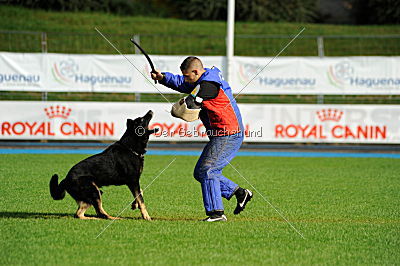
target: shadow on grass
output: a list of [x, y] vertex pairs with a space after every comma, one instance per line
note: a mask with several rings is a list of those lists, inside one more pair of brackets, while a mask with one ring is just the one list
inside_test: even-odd
[[199, 221], [202, 219], [190, 217], [173, 217], [175, 218], [169, 217], [152, 217], [152, 220], [159, 221]]
[[[53, 219], [57, 219], [74, 218], [74, 214], [72, 213], [50, 213], [30, 212], [0, 212], [0, 219]], [[179, 217], [175, 218], [163, 217], [152, 217], [153, 222], [154, 221], [198, 221], [199, 219], [187, 217]], [[121, 217], [120, 216], [121, 220], [143, 220], [143, 218], [141, 217]], [[91, 217], [95, 218], [97, 216], [95, 215], [84, 215], [87, 217]], [[100, 219], [98, 220], [102, 220], [104, 219]]]
[[73, 218], [75, 214], [67, 213], [47, 213], [31, 212], [33, 213], [27, 212], [0, 212], [0, 219], [9, 218], [28, 219], [45, 219], [64, 218]]

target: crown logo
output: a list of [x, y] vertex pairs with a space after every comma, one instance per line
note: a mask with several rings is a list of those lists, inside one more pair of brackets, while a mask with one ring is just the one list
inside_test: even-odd
[[321, 109], [323, 110], [319, 111], [316, 112], [318, 117], [321, 122], [329, 120], [332, 121], [336, 121], [336, 122], [340, 121], [341, 118], [343, 114], [343, 112], [336, 109]]
[[58, 106], [51, 106], [47, 108], [44, 108], [44, 110], [47, 116], [51, 119], [57, 117], [64, 118], [62, 119], [66, 119], [68, 118], [70, 114], [72, 109], [65, 106], [61, 106], [57, 105]]

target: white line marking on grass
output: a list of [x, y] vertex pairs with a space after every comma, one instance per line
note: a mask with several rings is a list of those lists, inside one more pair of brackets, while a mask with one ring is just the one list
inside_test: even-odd
[[[143, 189], [139, 195], [143, 194], [146, 189], [150, 187], [157, 178], [173, 163], [176, 159], [176, 156], [158, 175], [151, 181], [149, 185], [148, 185]], [[96, 239], [111, 225], [113, 224], [116, 219], [114, 219], [94, 238]], [[131, 206], [133, 202], [137, 199], [138, 195], [137, 197], [135, 197], [133, 201], [122, 210], [116, 217], [117, 218], [119, 218], [122, 213], [130, 206]]]
[[249, 184], [254, 190], [255, 191], [259, 194], [260, 194], [263, 199], [279, 214], [294, 230], [304, 239], [306, 239], [300, 231], [296, 229], [282, 213], [271, 203], [250, 183], [229, 161], [226, 160], [231, 167]]

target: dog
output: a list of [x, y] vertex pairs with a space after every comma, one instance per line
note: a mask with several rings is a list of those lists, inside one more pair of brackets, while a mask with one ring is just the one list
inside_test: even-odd
[[140, 188], [139, 179], [143, 170], [144, 160], [144, 156], [149, 138], [151, 134], [156, 133], [158, 129], [149, 130], [148, 125], [153, 116], [153, 112], [150, 109], [145, 116], [134, 119], [136, 120], [128, 119], [126, 124], [127, 128], [120, 140], [115, 142], [102, 152], [94, 155], [79, 162], [70, 169], [65, 179], [58, 184], [58, 175], [54, 174], [50, 181], [50, 194], [54, 200], [60, 200], [64, 198], [66, 191], [75, 199], [79, 207], [74, 217], [81, 219], [92, 219], [96, 217], [87, 217], [84, 215], [86, 210], [92, 206], [95, 208], [98, 218], [109, 219], [116, 219], [105, 212], [102, 206], [101, 196], [103, 192], [99, 189], [103, 186], [116, 185], [127, 185], [133, 195], [134, 199], [132, 206], [133, 210], [139, 207], [142, 217], [146, 220], [151, 220], [144, 203], [142, 192]]

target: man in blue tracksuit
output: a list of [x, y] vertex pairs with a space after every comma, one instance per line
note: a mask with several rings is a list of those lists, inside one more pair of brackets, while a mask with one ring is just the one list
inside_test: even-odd
[[228, 83], [223, 80], [220, 70], [214, 67], [210, 69], [204, 68], [202, 62], [196, 57], [188, 57], [182, 63], [180, 67], [183, 75], [177, 75], [167, 72], [162, 72], [151, 73], [153, 79], [170, 88], [177, 91], [190, 94], [187, 99], [191, 99], [194, 108], [201, 108], [199, 116], [205, 127], [209, 140], [204, 149], [194, 169], [194, 178], [201, 183], [203, 201], [207, 217], [204, 221], [214, 222], [215, 221], [227, 221], [223, 208], [222, 197], [228, 199], [235, 195], [237, 199], [237, 204], [234, 214], [238, 214], [242, 211], [253, 196], [251, 191], [240, 187], [232, 181], [222, 175], [222, 170], [235, 156], [243, 141], [244, 135], [244, 130], [240, 112]]

